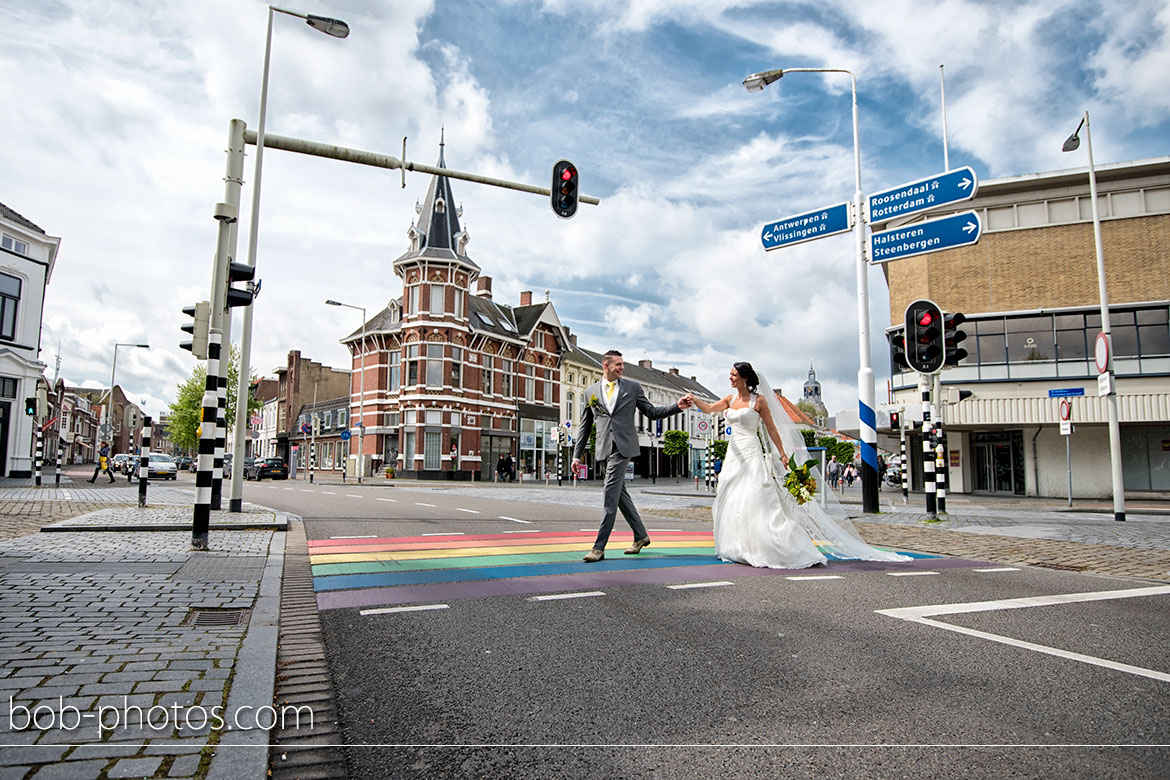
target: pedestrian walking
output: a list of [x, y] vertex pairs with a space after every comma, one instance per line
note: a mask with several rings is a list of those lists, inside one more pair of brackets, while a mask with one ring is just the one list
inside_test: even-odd
[[104, 472], [109, 478], [110, 483], [116, 482], [111, 470], [109, 460], [110, 452], [109, 443], [102, 441], [100, 447], [98, 460], [92, 477], [87, 481], [94, 484], [99, 474]]
[[834, 454], [827, 465], [827, 475], [830, 485], [833, 489], [837, 489], [841, 476], [841, 465], [837, 460]]

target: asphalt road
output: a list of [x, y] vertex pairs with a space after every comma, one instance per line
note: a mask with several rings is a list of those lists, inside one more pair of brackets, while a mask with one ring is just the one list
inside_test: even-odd
[[[1170, 740], [1170, 589], [1163, 584], [1125, 578], [925, 559], [910, 565], [837, 564], [801, 572], [767, 572], [729, 565], [725, 584], [673, 590], [663, 583], [597, 587], [603, 595], [538, 601], [525, 593], [453, 599], [441, 610], [363, 614], [355, 607], [321, 611], [352, 778], [475, 777], [911, 777], [1165, 777], [1169, 748]], [[531, 503], [522, 492], [445, 490], [307, 484], [301, 481], [248, 484], [246, 499], [302, 514], [310, 538], [566, 531], [595, 528], [599, 513], [584, 491], [578, 506]], [[981, 611], [893, 613], [889, 610], [1001, 600]], [[649, 529], [696, 529], [707, 524], [659, 518], [643, 507]], [[687, 584], [687, 567], [679, 567], [675, 580]]]

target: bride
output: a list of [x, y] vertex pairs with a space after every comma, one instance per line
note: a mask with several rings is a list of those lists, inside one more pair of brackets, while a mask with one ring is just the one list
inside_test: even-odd
[[730, 429], [727, 450], [712, 511], [716, 554], [721, 559], [760, 567], [797, 569], [842, 559], [882, 561], [909, 561], [910, 557], [873, 548], [861, 539], [834, 495], [824, 497], [832, 503], [822, 507], [820, 491], [825, 488], [819, 467], [812, 469], [818, 485], [817, 497], [801, 506], [782, 484], [790, 457], [802, 463], [809, 459], [803, 437], [784, 411], [768, 383], [757, 375], [750, 363], [738, 362], [730, 371], [730, 382], [735, 392], [711, 404], [690, 396], [695, 405], [704, 413], [724, 412]]

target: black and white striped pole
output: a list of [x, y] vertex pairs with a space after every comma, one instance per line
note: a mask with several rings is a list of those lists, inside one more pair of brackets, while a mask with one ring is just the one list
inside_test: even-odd
[[36, 428], [35, 467], [35, 486], [38, 487], [42, 486], [43, 441], [43, 430], [41, 426], [39, 418], [34, 417], [34, 425]]
[[[214, 374], [208, 372], [202, 403], [196, 484], [196, 497], [192, 544], [193, 549], [208, 550], [208, 541], [215, 452], [215, 442], [217, 407], [215, 390], [216, 378]], [[209, 334], [208, 353], [208, 364], [210, 369], [218, 370], [221, 335], [217, 332], [213, 332]]]
[[941, 514], [946, 514], [946, 492], [949, 476], [946, 462], [944, 417], [946, 405], [941, 394], [941, 385], [938, 375], [934, 376], [933, 383], [933, 397], [939, 401], [935, 406], [935, 431], [934, 444], [937, 512]]
[[900, 462], [901, 468], [901, 476], [903, 499], [904, 504], [908, 503], [909, 473], [909, 462], [907, 458], [907, 451], [905, 409], [899, 415], [900, 451], [901, 458]]
[[933, 519], [937, 519], [935, 472], [936, 465], [934, 448], [932, 444], [933, 432], [930, 375], [919, 374], [919, 384], [923, 408], [922, 441], [924, 489], [926, 500], [926, 512]]
[[59, 487], [61, 477], [63, 454], [63, 441], [62, 437], [63, 417], [63, 405], [64, 385], [63, 383], [58, 386], [57, 415], [56, 431], [55, 435], [57, 448], [57, 455], [55, 465], [55, 486]]
[[147, 506], [147, 489], [149, 474], [149, 458], [151, 443], [152, 418], [146, 415], [143, 419], [143, 426], [139, 464], [138, 505], [141, 509]]

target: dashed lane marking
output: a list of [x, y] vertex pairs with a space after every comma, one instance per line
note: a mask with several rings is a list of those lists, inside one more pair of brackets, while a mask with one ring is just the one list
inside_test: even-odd
[[420, 534], [420, 536], [430, 537], [441, 536], [460, 536], [465, 535], [465, 532], [432, 532]]
[[932, 571], [908, 571], [906, 572], [885, 572], [889, 576], [898, 576], [896, 577], [915, 576], [936, 575], [940, 572]]
[[729, 581], [717, 581], [713, 582], [688, 583], [684, 584], [668, 585], [667, 588], [674, 590], [676, 590], [724, 586], [729, 586], [735, 584]]
[[605, 596], [606, 594], [601, 591], [583, 592], [559, 594], [553, 594], [534, 596], [529, 598], [530, 601], [543, 601], [581, 598]]
[[398, 500], [386, 498], [378, 498], [375, 500], [386, 502], [396, 503], [397, 501]]
[[838, 579], [842, 579], [842, 577], [838, 575], [792, 575], [785, 578], [791, 580], [815, 580]]
[[1151, 587], [998, 600], [901, 608], [874, 611], [879, 614], [1037, 652], [1170, 683], [1170, 674], [1024, 641], [1009, 637], [933, 620], [931, 616], [961, 614], [1040, 606], [1048, 606], [1139, 597], [1170, 595], [1170, 586]]
[[480, 514], [480, 512], [476, 510], [467, 509], [463, 508], [456, 508], [456, 511], [467, 513], [476, 514]]
[[1019, 569], [1014, 567], [998, 567], [994, 568], [976, 568], [972, 571], [984, 573], [1001, 572], [1019, 571]]
[[357, 498], [363, 498], [364, 496], [357, 494], [346, 494], [345, 493], [346, 497]]
[[499, 519], [509, 520], [510, 521], [525, 524], [531, 524], [531, 521], [524, 520], [506, 516], [499, 516]]
[[378, 537], [375, 535], [363, 535], [359, 536], [331, 536], [330, 539], [372, 539]]
[[419, 502], [415, 502], [415, 505], [420, 506], [435, 508], [436, 508], [436, 505], [428, 503]]
[[416, 605], [400, 607], [393, 607], [369, 609], [360, 610], [360, 614], [364, 616], [369, 615], [385, 614], [392, 613], [436, 610], [449, 609], [449, 604], [428, 604], [424, 605]]
[[327, 491], [321, 491], [323, 495], [336, 495], [336, 493], [335, 492]]

